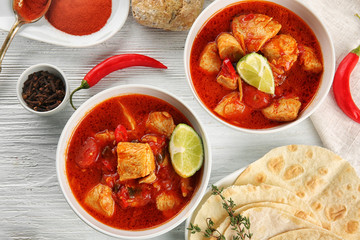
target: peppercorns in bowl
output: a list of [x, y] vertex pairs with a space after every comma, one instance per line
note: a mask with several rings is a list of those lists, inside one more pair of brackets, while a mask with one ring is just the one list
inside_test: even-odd
[[44, 116], [52, 115], [62, 110], [68, 101], [70, 92], [69, 89], [69, 85], [66, 77], [63, 71], [54, 65], [48, 64], [38, 64], [28, 68], [28, 69], [23, 72], [19, 78], [17, 85], [17, 96], [19, 101], [25, 109], [33, 113]]

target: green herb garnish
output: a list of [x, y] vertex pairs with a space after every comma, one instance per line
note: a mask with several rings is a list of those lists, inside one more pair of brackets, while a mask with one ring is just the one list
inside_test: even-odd
[[[212, 195], [219, 195], [223, 201], [222, 205], [228, 214], [230, 218], [230, 224], [232, 227], [231, 229], [237, 231], [237, 236], [233, 236], [233, 240], [242, 240], [251, 239], [252, 235], [253, 235], [250, 231], [250, 222], [249, 218], [245, 217], [240, 214], [235, 215], [234, 207], [236, 206], [232, 199], [226, 200], [222, 194], [223, 188], [219, 189], [216, 185], [212, 185]], [[210, 218], [205, 219], [207, 223], [207, 227], [204, 231], [199, 227], [190, 223], [190, 227], [186, 228], [193, 234], [198, 233], [203, 233], [204, 237], [208, 238], [212, 237], [218, 240], [226, 240], [225, 236], [219, 232], [215, 227], [214, 229], [214, 223]]]

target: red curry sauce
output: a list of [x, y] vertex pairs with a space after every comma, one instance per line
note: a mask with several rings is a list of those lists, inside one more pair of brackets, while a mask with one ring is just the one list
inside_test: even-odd
[[[223, 97], [233, 91], [225, 88], [218, 84], [216, 80], [216, 74], [210, 74], [203, 72], [199, 66], [199, 61], [203, 48], [210, 42], [214, 42], [217, 36], [223, 32], [231, 32], [230, 26], [233, 18], [239, 15], [250, 14], [263, 14], [272, 17], [283, 26], [278, 34], [289, 34], [299, 43], [310, 47], [314, 49], [317, 56], [322, 62], [322, 55], [319, 43], [315, 35], [308, 25], [298, 16], [291, 11], [279, 5], [268, 2], [256, 1], [244, 2], [234, 4], [224, 9], [217, 13], [209, 20], [204, 25], [196, 37], [192, 47], [190, 59], [190, 70], [193, 83], [196, 91], [203, 104], [215, 115], [228, 123], [241, 127], [253, 129], [260, 129], [274, 127], [284, 123], [269, 120], [259, 111], [254, 109], [250, 111], [240, 119], [226, 119], [217, 114], [213, 110]], [[300, 110], [300, 112], [308, 106], [317, 90], [321, 81], [322, 73], [314, 74], [303, 71], [298, 60], [286, 74], [286, 81], [280, 86], [276, 87], [276, 92], [284, 94], [292, 94], [298, 96], [302, 104]]]
[[[66, 170], [69, 183], [73, 193], [77, 200], [84, 209], [95, 218], [105, 224], [117, 228], [127, 230], [141, 230], [154, 227], [163, 223], [174, 217], [182, 209], [188, 204], [199, 182], [201, 171], [198, 171], [195, 175], [190, 178], [190, 183], [194, 190], [187, 196], [183, 198], [180, 188], [180, 178], [173, 169], [171, 163], [166, 167], [160, 167], [157, 165], [155, 172], [157, 176], [156, 184], [161, 187], [159, 191], [149, 184], [140, 184], [135, 180], [127, 180], [126, 184], [129, 184], [141, 192], [142, 196], [147, 199], [147, 205], [140, 207], [123, 207], [116, 198], [117, 190], [116, 184], [120, 185], [116, 171], [117, 159], [116, 154], [112, 155], [109, 151], [105, 156], [101, 155], [94, 165], [89, 168], [80, 168], [76, 162], [77, 153], [80, 151], [80, 147], [88, 137], [105, 130], [113, 131], [119, 123], [123, 124], [127, 129], [126, 121], [119, 108], [118, 100], [129, 110], [137, 124], [135, 134], [130, 134], [128, 141], [137, 142], [146, 134], [145, 125], [146, 120], [149, 113], [155, 111], [166, 111], [172, 115], [175, 125], [182, 123], [190, 124], [183, 114], [166, 102], [157, 98], [149, 96], [136, 94], [122, 96], [111, 98], [101, 103], [92, 109], [83, 119], [74, 132], [68, 147], [68, 158], [66, 162]], [[106, 184], [105, 178], [111, 176], [115, 178], [115, 184], [112, 188], [115, 205], [115, 211], [112, 217], [107, 217], [95, 211], [84, 203], [87, 192], [99, 183]], [[164, 213], [157, 209], [155, 201], [156, 196], [165, 190], [174, 194], [181, 199], [181, 204], [172, 211]], [[103, 163], [106, 159], [112, 166], [112, 172]], [[108, 143], [111, 148], [115, 147]], [[166, 146], [169, 144], [167, 139]]]

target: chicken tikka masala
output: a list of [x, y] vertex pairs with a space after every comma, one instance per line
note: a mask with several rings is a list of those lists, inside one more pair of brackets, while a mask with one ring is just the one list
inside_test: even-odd
[[[190, 69], [192, 81], [198, 96], [206, 107], [214, 114], [223, 120], [233, 125], [246, 128], [255, 129], [270, 128], [297, 119], [299, 115], [309, 104], [313, 98], [319, 86], [323, 70], [323, 65], [321, 49], [316, 37], [308, 25], [298, 16], [286, 8], [273, 3], [262, 1], [244, 1], [229, 6], [218, 12], [204, 24], [195, 39], [192, 47], [190, 61]], [[273, 74], [275, 89], [273, 94], [263, 92], [243, 81], [235, 70], [237, 62], [249, 53], [258, 53], [266, 58]]]

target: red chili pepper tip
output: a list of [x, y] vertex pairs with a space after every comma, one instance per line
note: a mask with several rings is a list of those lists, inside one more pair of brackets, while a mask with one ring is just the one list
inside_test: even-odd
[[357, 106], [352, 98], [350, 88], [350, 77], [352, 72], [357, 64], [359, 60], [360, 54], [360, 45], [351, 51], [341, 62], [338, 67], [334, 77], [333, 87], [333, 91], [335, 99], [337, 104], [344, 113], [350, 118], [356, 122], [360, 124], [360, 110]]

